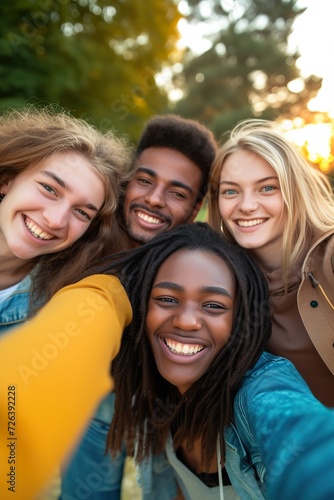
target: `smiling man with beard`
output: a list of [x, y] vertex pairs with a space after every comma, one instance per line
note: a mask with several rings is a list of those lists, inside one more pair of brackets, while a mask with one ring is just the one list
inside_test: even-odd
[[122, 208], [123, 223], [131, 247], [135, 247], [148, 242], [153, 237], [184, 223], [193, 222], [200, 208], [202, 200], [206, 192], [208, 173], [215, 154], [216, 143], [210, 131], [195, 121], [183, 119], [175, 115], [159, 115], [152, 118], [146, 125], [136, 150], [136, 172], [132, 180], [128, 183]]

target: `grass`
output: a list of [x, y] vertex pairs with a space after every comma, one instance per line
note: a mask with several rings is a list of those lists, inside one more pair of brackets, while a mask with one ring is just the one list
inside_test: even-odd
[[131, 458], [127, 458], [125, 465], [125, 470], [123, 478], [121, 500], [141, 500], [141, 491], [136, 482], [136, 473], [135, 466]]

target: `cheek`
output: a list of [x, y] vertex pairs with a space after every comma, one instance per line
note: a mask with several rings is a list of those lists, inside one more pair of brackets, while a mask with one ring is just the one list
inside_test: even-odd
[[152, 338], [157, 330], [167, 322], [169, 321], [170, 317], [170, 313], [167, 311], [153, 305], [154, 306], [149, 306], [146, 318], [146, 331], [148, 338]]
[[169, 210], [173, 217], [176, 224], [182, 224], [188, 221], [192, 213], [193, 213], [194, 207], [191, 203], [187, 204], [183, 203], [171, 202], [167, 202], [167, 207], [168, 205]]
[[224, 217], [226, 209], [226, 203], [223, 199], [219, 197], [218, 199], [218, 203], [219, 211], [222, 217]]
[[128, 187], [127, 185], [124, 198], [124, 208], [128, 206], [131, 201], [132, 197], [133, 197], [132, 194], [133, 190], [130, 183], [129, 185], [128, 183]]
[[231, 213], [232, 211], [229, 202], [226, 202], [226, 200], [220, 199], [219, 200], [219, 212], [222, 219], [226, 224], [228, 224], [228, 220]]
[[69, 225], [69, 227], [68, 236], [72, 243], [73, 243], [79, 239], [89, 228], [92, 221], [86, 224], [76, 220], [77, 221], [72, 221]]
[[216, 344], [217, 346], [220, 350], [225, 347], [225, 346], [230, 338], [232, 330], [233, 324], [233, 315], [229, 313], [228, 317], [225, 317], [224, 322], [216, 323], [212, 327], [215, 331]]
[[151, 338], [155, 327], [154, 314], [151, 307], [149, 305], [148, 311], [146, 317], [146, 321], [145, 326], [146, 334], [149, 339]]

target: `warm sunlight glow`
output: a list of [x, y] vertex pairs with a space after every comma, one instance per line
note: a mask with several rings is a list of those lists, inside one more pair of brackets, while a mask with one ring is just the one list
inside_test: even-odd
[[[302, 77], [306, 78], [313, 74], [323, 79], [321, 88], [316, 97], [310, 100], [307, 105], [308, 111], [303, 117], [297, 117], [293, 120], [287, 120], [282, 124], [287, 134], [301, 149], [306, 158], [321, 169], [324, 173], [334, 172], [334, 156], [332, 150], [334, 142], [334, 68], [332, 61], [331, 49], [333, 45], [332, 27], [334, 12], [334, 0], [320, 0], [320, 4], [312, 0], [297, 0], [298, 6], [306, 8], [305, 12], [298, 17], [294, 23], [293, 31], [289, 38], [289, 49], [293, 54], [297, 49], [300, 55], [296, 64]], [[191, 48], [195, 55], [200, 55], [211, 47], [210, 35], [221, 32], [228, 25], [222, 25], [222, 18], [217, 22], [210, 10], [213, 6], [209, 1], [203, 0], [202, 4], [202, 14], [207, 21], [192, 25], [184, 19], [179, 20], [178, 27], [181, 36], [178, 45], [179, 49]], [[286, 92], [268, 94], [265, 99], [253, 100], [252, 105], [255, 116], [260, 115], [265, 110], [269, 103], [271, 107], [276, 108], [287, 99]], [[260, 71], [255, 71], [249, 75], [254, 87], [258, 90], [265, 88], [267, 76]], [[296, 78], [287, 84], [289, 91], [297, 94], [305, 90], [303, 78]], [[170, 83], [169, 98], [173, 103], [183, 98], [183, 92], [175, 88]], [[188, 4], [185, 0], [179, 0], [178, 7], [181, 13], [186, 15], [190, 12]], [[236, 11], [230, 8], [234, 0], [222, 0], [222, 5], [225, 5], [232, 16]], [[221, 43], [216, 50], [221, 55], [225, 55], [226, 47]], [[199, 71], [195, 78], [200, 84], [206, 77]], [[315, 123], [305, 124], [311, 120]]]
[[287, 120], [283, 125], [286, 130], [286, 135], [298, 146], [302, 149], [308, 160], [319, 167], [323, 172], [328, 173], [330, 169], [334, 159], [331, 153], [330, 142], [333, 129], [331, 124], [329, 123], [309, 124], [300, 128], [294, 128], [295, 124]]

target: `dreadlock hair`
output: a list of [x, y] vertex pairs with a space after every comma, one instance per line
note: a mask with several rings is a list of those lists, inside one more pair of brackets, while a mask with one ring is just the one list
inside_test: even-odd
[[162, 147], [175, 150], [183, 154], [199, 167], [202, 173], [202, 181], [198, 201], [201, 201], [206, 192], [207, 188], [209, 172], [217, 149], [217, 143], [212, 132], [198, 121], [190, 119], [186, 119], [174, 114], [168, 114], [166, 115], [157, 115], [153, 117], [147, 122], [136, 149], [135, 153], [137, 158], [146, 149], [152, 147]]
[[[117, 274], [126, 290], [134, 312], [133, 321], [124, 331], [120, 353], [114, 361], [112, 371], [116, 387], [116, 402], [114, 418], [109, 434], [108, 445], [114, 455], [126, 443], [127, 452], [139, 462], [153, 453], [160, 453], [164, 448], [166, 439], [171, 426], [175, 429], [173, 440], [176, 449], [184, 441], [191, 450], [196, 439], [202, 435], [202, 463], [208, 465], [214, 456], [218, 435], [221, 442], [222, 453], [225, 457], [224, 427], [233, 421], [233, 401], [244, 374], [257, 360], [270, 336], [271, 330], [270, 314], [267, 297], [268, 293], [265, 278], [255, 263], [243, 250], [214, 231], [206, 223], [184, 224], [156, 237], [146, 244], [109, 263], [92, 271]], [[173, 385], [166, 381], [159, 373], [146, 334], [145, 324], [149, 297], [156, 274], [162, 264], [170, 255], [181, 249], [202, 250], [219, 256], [230, 268], [236, 283], [235, 316], [230, 339], [205, 374], [182, 396]]]

